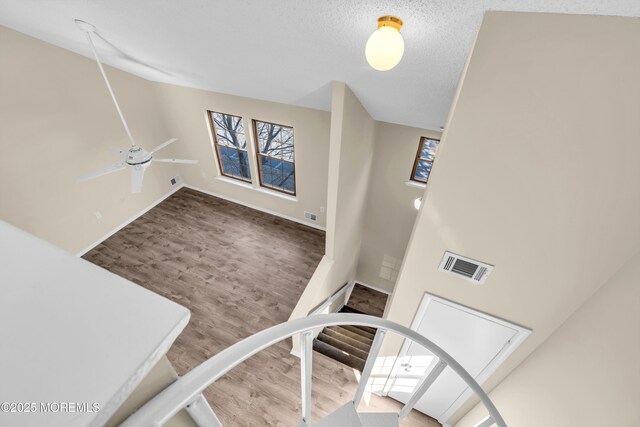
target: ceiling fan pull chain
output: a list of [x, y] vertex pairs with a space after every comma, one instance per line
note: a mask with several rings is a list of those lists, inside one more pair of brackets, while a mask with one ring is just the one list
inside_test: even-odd
[[95, 57], [99, 68], [103, 77], [116, 108], [122, 123], [124, 127], [132, 146], [136, 145], [132, 135], [130, 131], [126, 121], [120, 108], [114, 93], [111, 86], [98, 55], [91, 37], [91, 34], [87, 30], [86, 35]]

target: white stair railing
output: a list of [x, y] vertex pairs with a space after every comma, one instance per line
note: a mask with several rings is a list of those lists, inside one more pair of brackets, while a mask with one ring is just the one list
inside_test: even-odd
[[[310, 425], [311, 421], [312, 341], [314, 329], [330, 326], [341, 325], [366, 326], [376, 328], [377, 332], [360, 379], [360, 383], [354, 397], [353, 402], [356, 409], [361, 399], [382, 344], [385, 334], [391, 331], [424, 347], [436, 356], [439, 360], [438, 364], [427, 376], [398, 415], [399, 419], [404, 418], [447, 366], [461, 377], [482, 402], [489, 413], [489, 417], [481, 426], [486, 427], [494, 424], [500, 427], [506, 427], [506, 424], [496, 408], [482, 388], [462, 366], [439, 346], [413, 330], [381, 318], [357, 314], [339, 313], [335, 314], [321, 314], [293, 320], [267, 329], [243, 340], [228, 348], [204, 362], [169, 386], [127, 419], [121, 427], [159, 427], [163, 425], [180, 410], [184, 408], [193, 408], [203, 404], [202, 391], [233, 368], [258, 352], [294, 335], [301, 334], [301, 368], [302, 420], [303, 425]], [[218, 425], [222, 425], [213, 414]]]

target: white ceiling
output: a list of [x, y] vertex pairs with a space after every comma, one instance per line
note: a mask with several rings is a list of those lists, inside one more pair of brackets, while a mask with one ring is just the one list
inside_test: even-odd
[[[148, 79], [209, 90], [326, 110], [330, 110], [330, 81], [335, 80], [346, 81], [375, 119], [437, 130], [445, 122], [459, 77], [485, 10], [501, 10], [632, 16], [640, 16], [640, 0], [400, 0], [395, 2], [376, 0], [191, 0], [187, 1], [149, 0], [0, 0], [0, 24], [87, 56], [90, 52], [83, 34], [74, 26], [73, 19], [79, 18], [94, 24], [105, 38], [126, 54], [154, 68], [144, 67], [115, 54], [112, 48], [100, 41], [97, 45], [105, 63]], [[398, 15], [406, 22], [402, 30], [406, 47], [403, 61], [393, 70], [382, 73], [370, 69], [364, 57], [364, 46], [369, 35], [375, 29], [377, 17], [386, 14]]]

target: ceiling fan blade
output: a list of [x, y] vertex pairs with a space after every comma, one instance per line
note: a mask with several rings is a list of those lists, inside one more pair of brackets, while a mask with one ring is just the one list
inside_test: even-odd
[[140, 193], [142, 189], [142, 186], [144, 174], [144, 168], [138, 165], [132, 168], [131, 193]]
[[93, 172], [79, 177], [77, 178], [77, 182], [81, 182], [85, 181], [105, 175], [114, 172], [124, 169], [128, 165], [124, 162], [120, 162], [110, 166]]
[[173, 143], [177, 141], [177, 139], [175, 138], [173, 138], [161, 144], [149, 152], [149, 154], [152, 154], [160, 150]]
[[174, 159], [155, 159], [154, 157], [153, 161], [156, 162], [174, 163], [191, 164], [196, 164], [199, 162], [196, 160]]

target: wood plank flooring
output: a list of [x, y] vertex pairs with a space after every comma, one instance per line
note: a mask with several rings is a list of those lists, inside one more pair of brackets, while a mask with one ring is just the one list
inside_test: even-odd
[[379, 317], [383, 316], [387, 301], [388, 295], [368, 287], [366, 287], [358, 283], [356, 283], [349, 298], [347, 305], [355, 309], [367, 314]]
[[[324, 253], [324, 236], [323, 232], [188, 189], [182, 189], [88, 253], [84, 258], [189, 308], [193, 314], [190, 323], [169, 351], [168, 357], [179, 373], [184, 374], [215, 354], [244, 338], [268, 327], [286, 321]], [[225, 426], [296, 426], [300, 419], [300, 359], [289, 355], [289, 342], [282, 342], [258, 354], [235, 368], [205, 391], [205, 395]], [[351, 398], [357, 386], [356, 374], [350, 369], [315, 352], [313, 370], [313, 418], [317, 419], [335, 410]], [[401, 404], [391, 399], [371, 396], [359, 406], [362, 411], [398, 411]], [[413, 410], [403, 426], [439, 426], [435, 421]]]

